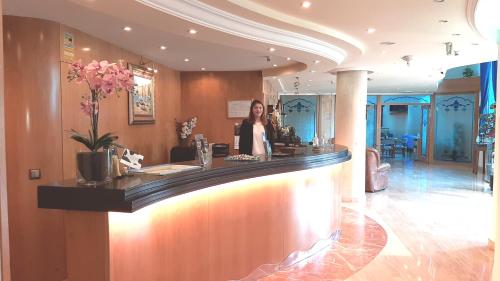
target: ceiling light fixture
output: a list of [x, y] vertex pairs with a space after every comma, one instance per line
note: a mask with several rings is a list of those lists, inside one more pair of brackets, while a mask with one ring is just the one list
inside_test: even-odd
[[189, 62], [191, 60], [189, 58], [185, 58], [184, 61], [185, 62]]
[[202, 67], [201, 70], [204, 71], [207, 69], [204, 67]]
[[277, 64], [273, 64], [273, 67], [277, 67]]
[[82, 48], [82, 51], [87, 52], [91, 50], [89, 47], [86, 47]]
[[152, 71], [154, 69], [151, 67], [147, 67], [148, 72], [149, 71]]
[[445, 0], [434, 0], [434, 2], [441, 3], [445, 2]]
[[314, 63], [316, 64], [320, 63], [320, 60], [315, 60]]
[[165, 50], [168, 48], [166, 46], [162, 45], [160, 47], [161, 50]]
[[309, 1], [303, 1], [301, 5], [303, 8], [307, 8], [306, 9], [311, 7], [312, 3]]
[[367, 29], [367, 33], [369, 34], [373, 34], [376, 30], [377, 29], [371, 27]]
[[312, 82], [314, 80], [310, 79], [309, 78], [308, 82]]
[[448, 23], [448, 20], [442, 19], [438, 21], [440, 22], [438, 23]]
[[317, 72], [314, 70], [309, 71], [312, 73], [313, 73]]
[[128, 32], [132, 30], [133, 29], [129, 26], [124, 26], [123, 30]]
[[276, 50], [276, 49], [272, 47], [271, 46], [268, 50], [271, 52], [277, 51]]
[[295, 91], [294, 91], [297, 96], [299, 93], [299, 88], [300, 84], [299, 77], [295, 77], [296, 79], [296, 81], [294, 83], [294, 87]]
[[462, 34], [458, 33], [453, 33], [452, 36], [460, 36]]
[[158, 70], [156, 69], [153, 70], [154, 73], [158, 73]]
[[388, 41], [384, 41], [379, 43], [382, 45], [388, 46], [396, 44], [395, 42]]
[[453, 50], [453, 43], [451, 42], [446, 42], [444, 43], [446, 47], [446, 55], [450, 56], [451, 54], [452, 56]]
[[400, 58], [402, 59], [402, 60], [406, 62], [407, 66], [410, 67], [410, 63], [412, 60], [412, 56], [410, 55], [406, 55]]
[[289, 57], [287, 57], [286, 60], [289, 61], [292, 59]]
[[196, 34], [197, 32], [197, 30], [193, 29], [189, 29], [188, 33], [189, 32], [191, 34]]
[[480, 44], [478, 43], [470, 43], [474, 46], [478, 46]]

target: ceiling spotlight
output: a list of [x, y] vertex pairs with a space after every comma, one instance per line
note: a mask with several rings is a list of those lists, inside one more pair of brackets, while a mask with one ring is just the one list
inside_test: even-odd
[[289, 61], [292, 59], [289, 57], [287, 57], [286, 60]]
[[478, 46], [480, 44], [478, 43], [470, 43], [474, 46]]
[[202, 67], [201, 70], [204, 71], [207, 69], [204, 67]]
[[191, 34], [196, 34], [197, 32], [197, 30], [193, 29], [189, 29], [188, 33], [189, 32]]
[[147, 67], [148, 72], [149, 71], [152, 71], [154, 69], [150, 67]]
[[384, 41], [379, 43], [382, 45], [388, 46], [396, 44], [395, 42], [388, 41]]
[[309, 78], [308, 82], [312, 82], [314, 80], [310, 79]]
[[274, 79], [276, 79], [276, 76], [271, 77]]
[[434, 2], [440, 3], [445, 2], [445, 0], [434, 0]]
[[153, 70], [154, 73], [158, 73], [158, 70], [156, 69]]
[[273, 67], [277, 67], [277, 64], [273, 64]]
[[320, 63], [320, 60], [315, 60], [314, 63], [316, 64]]
[[312, 4], [310, 1], [303, 1], [301, 5], [303, 8], [310, 8]]
[[165, 50], [168, 48], [166, 46], [162, 45], [160, 47], [161, 50]]
[[276, 49], [272, 47], [271, 46], [268, 50], [271, 52], [274, 52]]
[[89, 47], [86, 47], [82, 48], [82, 51], [87, 52], [91, 50]]
[[189, 58], [185, 58], [184, 61], [185, 62], [189, 62], [191, 60]]
[[129, 26], [124, 26], [123, 30], [128, 32], [132, 30], [133, 29]]
[[374, 28], [368, 28], [367, 31], [368, 34], [372, 34], [377, 30]]
[[458, 33], [453, 33], [452, 36], [460, 36], [462, 34]]
[[314, 70], [309, 71], [312, 73], [313, 73], [317, 72]]
[[442, 19], [437, 22], [441, 23], [448, 23], [448, 20]]

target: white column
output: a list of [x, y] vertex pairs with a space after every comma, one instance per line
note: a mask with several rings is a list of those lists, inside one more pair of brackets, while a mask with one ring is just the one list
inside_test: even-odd
[[[500, 280], [500, 223], [497, 221], [500, 217], [499, 199], [500, 177], [500, 106], [497, 104], [495, 112], [496, 113], [495, 120], [495, 150], [494, 169], [493, 192], [493, 212], [494, 210], [493, 219], [493, 240], [495, 247], [494, 260], [493, 275], [491, 280]], [[497, 74], [497, 82], [496, 103], [499, 103], [500, 99], [500, 70]], [[498, 45], [498, 58], [500, 62], [500, 42]]]
[[367, 71], [346, 71], [337, 73], [336, 101], [335, 108], [335, 143], [347, 146], [352, 154], [352, 160], [346, 163], [343, 172], [343, 191], [342, 200], [345, 202], [357, 202], [365, 200], [365, 160], [366, 138], [366, 114], [367, 92]]

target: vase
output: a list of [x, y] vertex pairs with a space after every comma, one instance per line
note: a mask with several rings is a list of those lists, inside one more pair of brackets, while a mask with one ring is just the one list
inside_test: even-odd
[[90, 185], [97, 185], [105, 183], [111, 181], [112, 169], [112, 160], [111, 153], [108, 149], [103, 151], [95, 152], [81, 152], [77, 153], [76, 157], [77, 165], [77, 181], [79, 184]]
[[179, 142], [179, 146], [182, 147], [188, 147], [190, 146], [190, 142], [189, 139], [185, 138], [187, 139], [180, 139]]

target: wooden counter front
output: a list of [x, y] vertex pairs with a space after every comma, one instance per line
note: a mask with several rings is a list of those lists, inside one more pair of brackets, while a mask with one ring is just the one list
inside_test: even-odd
[[66, 240], [68, 279], [72, 281], [167, 281], [238, 280], [246, 276], [263, 264], [278, 264], [293, 252], [307, 250], [319, 240], [324, 239], [339, 230], [341, 211], [341, 191], [343, 162], [319, 167], [306, 168], [296, 171], [243, 179], [212, 186], [162, 200], [131, 213], [65, 210]]

